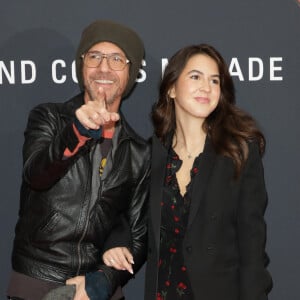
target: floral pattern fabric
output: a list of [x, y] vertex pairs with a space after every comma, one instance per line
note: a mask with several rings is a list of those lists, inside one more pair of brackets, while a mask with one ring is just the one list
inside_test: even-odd
[[184, 263], [183, 254], [183, 241], [188, 220], [190, 205], [190, 188], [194, 177], [198, 172], [197, 162], [199, 161], [199, 157], [195, 159], [191, 172], [191, 180], [183, 197], [180, 193], [179, 187], [176, 176], [176, 172], [180, 169], [182, 162], [172, 148], [170, 149], [166, 168], [166, 175], [163, 196], [161, 203], [160, 254], [158, 279], [157, 300], [174, 300], [193, 299], [192, 292], [188, 275], [187, 268]]

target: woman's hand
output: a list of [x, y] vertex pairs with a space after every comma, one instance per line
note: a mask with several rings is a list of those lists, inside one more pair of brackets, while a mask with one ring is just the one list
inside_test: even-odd
[[118, 270], [126, 270], [132, 274], [133, 274], [133, 270], [132, 266], [134, 263], [133, 257], [128, 248], [124, 247], [116, 247], [111, 249], [110, 249], [105, 252], [102, 257], [105, 264], [110, 267], [113, 267]]

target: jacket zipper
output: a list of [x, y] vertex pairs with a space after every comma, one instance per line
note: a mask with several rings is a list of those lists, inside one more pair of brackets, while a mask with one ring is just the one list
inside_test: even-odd
[[[77, 245], [78, 264], [78, 267], [76, 273], [77, 277], [80, 273], [80, 271], [82, 263], [82, 257], [80, 249], [81, 244], [86, 234], [89, 222], [89, 215], [88, 213], [85, 224], [84, 229], [80, 238]], [[91, 165], [89, 161], [88, 165], [89, 169], [89, 173], [91, 173]], [[91, 180], [91, 175], [89, 178], [89, 182], [88, 181], [87, 186], [91, 185], [89, 184], [90, 180]], [[90, 203], [90, 199], [88, 205], [89, 208]], [[85, 198], [87, 193], [87, 191], [85, 194]]]
[[[89, 222], [89, 218], [87, 218], [87, 220], [85, 224], [84, 230], [77, 245], [78, 264], [78, 267], [76, 273], [77, 277], [80, 273], [80, 272], [82, 261], [82, 256], [80, 252], [80, 247], [81, 243], [83, 240], [87, 231], [88, 226]], [[120, 146], [125, 140], [127, 140], [131, 139], [128, 137], [124, 137], [126, 138], [121, 139], [118, 144], [118, 150]], [[100, 178], [100, 186], [99, 188], [100, 192], [100, 196], [101, 198], [102, 190], [102, 182]], [[91, 166], [89, 161], [89, 170], [91, 173]], [[91, 179], [91, 178], [92, 177], [88, 178]], [[99, 195], [99, 192], [98, 193]], [[90, 200], [89, 201], [90, 203]]]

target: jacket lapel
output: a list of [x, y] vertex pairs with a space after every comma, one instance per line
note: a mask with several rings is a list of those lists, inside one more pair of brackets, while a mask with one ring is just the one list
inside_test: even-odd
[[[156, 136], [153, 136], [152, 141], [152, 160], [151, 175], [150, 206], [150, 215], [156, 247], [159, 247], [161, 214], [161, 206], [160, 204], [162, 199], [167, 157], [168, 155], [167, 150], [160, 142]], [[207, 137], [203, 153], [200, 158], [199, 167], [199, 172], [194, 179], [191, 192], [191, 205], [187, 229], [190, 227], [204, 201], [207, 188], [214, 166], [216, 158], [216, 154], [212, 147], [210, 139]]]
[[199, 209], [205, 198], [205, 194], [207, 189], [209, 180], [213, 170], [216, 158], [216, 154], [212, 147], [211, 142], [209, 138], [207, 138], [206, 141], [203, 153], [201, 154], [199, 164], [199, 172], [194, 179], [192, 186], [191, 195], [191, 203], [188, 223], [187, 230], [188, 230], [196, 216]]
[[161, 204], [163, 192], [163, 188], [164, 182], [167, 157], [168, 154], [166, 149], [160, 142], [156, 136], [153, 136], [152, 141], [152, 159], [151, 174], [150, 205], [150, 215], [156, 246], [158, 250], [159, 245], [160, 235], [161, 211]]

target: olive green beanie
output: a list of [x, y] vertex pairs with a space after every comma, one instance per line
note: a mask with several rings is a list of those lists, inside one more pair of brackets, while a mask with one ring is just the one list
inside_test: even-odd
[[116, 45], [123, 50], [126, 56], [130, 60], [129, 79], [125, 92], [124, 90], [123, 98], [128, 95], [133, 87], [139, 71], [144, 54], [144, 46], [142, 41], [135, 31], [123, 25], [107, 20], [96, 20], [85, 28], [82, 33], [81, 38], [76, 54], [76, 71], [79, 85], [81, 90], [84, 90], [84, 87], [82, 75], [82, 60], [81, 56], [86, 52], [94, 45], [100, 42], [110, 42]]

